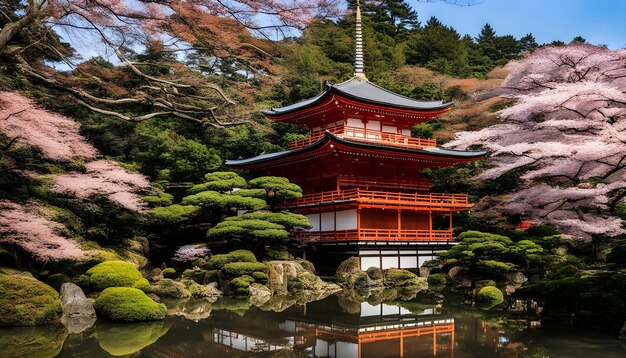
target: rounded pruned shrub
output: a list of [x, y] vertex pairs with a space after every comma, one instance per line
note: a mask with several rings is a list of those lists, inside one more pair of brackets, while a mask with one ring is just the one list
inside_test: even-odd
[[232, 251], [226, 254], [218, 254], [214, 255], [209, 259], [208, 266], [214, 269], [222, 269], [225, 264], [233, 262], [257, 262], [255, 255], [251, 251], [242, 249]]
[[486, 303], [492, 305], [498, 304], [503, 302], [504, 298], [503, 294], [497, 287], [491, 286], [486, 286], [481, 289], [476, 296], [476, 300], [482, 303]]
[[94, 307], [100, 314], [109, 319], [117, 321], [132, 322], [159, 320], [164, 319], [168, 310], [165, 305], [154, 301], [150, 298], [142, 291], [138, 289], [130, 287], [111, 287], [104, 290], [98, 297], [95, 302]]
[[403, 269], [391, 268], [384, 272], [384, 282], [385, 286], [395, 287], [408, 286], [412, 286], [421, 285], [423, 280], [412, 272]]
[[137, 281], [143, 279], [143, 277], [137, 268], [132, 263], [121, 261], [105, 261], [89, 269], [84, 275], [88, 277], [84, 280], [88, 284], [89, 288], [98, 291], [104, 290], [109, 287], [133, 287]]
[[232, 262], [224, 265], [223, 270], [227, 275], [232, 277], [236, 276], [247, 275], [251, 275], [255, 272], [264, 272], [268, 270], [268, 268], [266, 264], [258, 262]]
[[252, 273], [252, 277], [256, 280], [254, 281], [262, 284], [264, 284], [268, 281], [269, 277], [267, 274], [268, 273], [258, 271]]

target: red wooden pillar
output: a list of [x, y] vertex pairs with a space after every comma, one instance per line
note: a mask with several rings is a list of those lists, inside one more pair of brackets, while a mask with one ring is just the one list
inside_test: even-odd
[[433, 239], [432, 234], [432, 211], [429, 211], [429, 236], [428, 234], [429, 240], [431, 240]]
[[397, 211], [397, 226], [398, 224], [397, 233], [397, 240], [400, 240], [401, 236], [401, 211], [399, 208]]

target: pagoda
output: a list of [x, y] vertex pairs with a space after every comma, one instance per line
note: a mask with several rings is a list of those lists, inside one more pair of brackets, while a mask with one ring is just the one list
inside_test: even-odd
[[359, 256], [362, 270], [370, 267], [415, 269], [438, 252], [450, 248], [453, 243], [452, 214], [472, 207], [466, 194], [429, 193], [430, 183], [420, 172], [427, 168], [441, 168], [479, 159], [485, 155], [485, 151], [459, 151], [437, 147], [435, 139], [411, 138], [411, 128], [416, 124], [428, 121], [450, 110], [454, 103], [439, 101], [420, 101], [391, 92], [369, 81], [364, 74], [360, 7], [357, 1], [356, 14], [356, 48], [355, 71], [353, 78], [338, 84], [325, 83], [322, 92], [315, 97], [287, 106], [263, 111], [270, 120], [308, 127], [311, 133], [307, 138], [291, 142], [288, 150], [241, 160], [230, 160], [225, 163], [235, 169], [250, 170], [262, 175], [282, 176], [301, 186], [304, 194], [302, 198], [283, 204], [286, 208], [305, 215], [313, 227], [299, 237], [308, 245], [307, 257], [331, 273], [346, 257]]

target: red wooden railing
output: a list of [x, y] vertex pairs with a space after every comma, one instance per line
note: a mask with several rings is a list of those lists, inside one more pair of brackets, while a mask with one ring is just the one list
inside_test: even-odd
[[403, 229], [399, 231], [396, 229], [381, 229], [359, 228], [361, 229], [330, 231], [306, 231], [298, 233], [298, 239], [309, 241], [452, 241], [453, 235], [452, 230], [409, 230]]
[[292, 207], [297, 206], [312, 205], [337, 201], [341, 201], [354, 200], [360, 203], [381, 204], [387, 204], [403, 206], [415, 206], [435, 208], [446, 208], [471, 207], [467, 194], [444, 194], [440, 193], [418, 194], [365, 190], [357, 188], [345, 190], [321, 192], [312, 194], [305, 195], [301, 198], [287, 202], [286, 205]]
[[336, 135], [341, 138], [354, 141], [373, 143], [410, 148], [419, 149], [426, 147], [432, 147], [436, 146], [436, 140], [432, 139], [414, 138], [402, 135], [352, 127], [337, 126], [325, 129], [322, 131], [312, 132], [309, 137], [299, 140], [294, 141], [289, 143], [289, 149], [292, 150], [308, 146], [318, 141], [323, 137], [325, 132], [328, 131]]

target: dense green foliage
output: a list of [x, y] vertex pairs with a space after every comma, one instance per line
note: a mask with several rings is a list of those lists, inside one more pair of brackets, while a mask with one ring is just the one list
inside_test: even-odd
[[223, 270], [225, 273], [231, 277], [245, 275], [252, 275], [256, 272], [264, 272], [268, 270], [268, 267], [264, 263], [254, 262], [232, 262], [224, 265]]
[[145, 284], [144, 279], [141, 274], [135, 266], [129, 262], [117, 261], [106, 261], [95, 266], [88, 270], [84, 275], [88, 277], [84, 281], [88, 286], [89, 289], [100, 291], [110, 287], [134, 287], [137, 285], [145, 288]]
[[237, 277], [231, 280], [230, 284], [232, 292], [236, 295], [248, 295], [248, 289], [251, 284], [255, 282], [254, 278], [248, 275], [242, 275], [244, 276]]
[[450, 279], [448, 275], [447, 274], [439, 273], [434, 273], [436, 274], [432, 274], [427, 277], [427, 281], [429, 284], [436, 285], [446, 285], [449, 279]]
[[109, 287], [102, 292], [95, 301], [94, 306], [98, 313], [109, 319], [116, 321], [131, 322], [158, 320], [164, 319], [167, 312], [167, 309], [164, 304], [158, 303], [149, 298], [145, 293], [138, 289], [129, 287]]
[[422, 279], [413, 273], [409, 271], [401, 269], [394, 268], [390, 268], [384, 272], [384, 280], [385, 286], [394, 287], [400, 287], [407, 286], [420, 285]]
[[233, 262], [246, 262], [253, 263], [257, 262], [255, 255], [250, 251], [241, 249], [232, 251], [226, 254], [218, 254], [214, 255], [210, 258], [208, 262], [208, 267], [216, 269], [222, 269], [225, 264]]
[[6, 275], [0, 273], [0, 326], [6, 325], [11, 326], [32, 326], [52, 323], [60, 318], [61, 311], [61, 302], [59, 298], [59, 294], [51, 287], [31, 277], [15, 275]]

